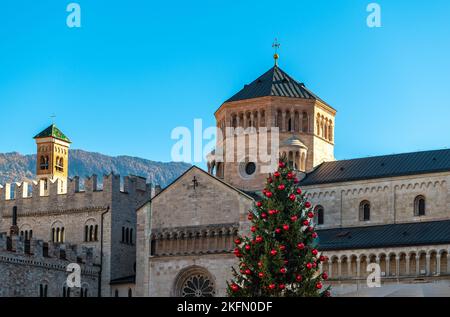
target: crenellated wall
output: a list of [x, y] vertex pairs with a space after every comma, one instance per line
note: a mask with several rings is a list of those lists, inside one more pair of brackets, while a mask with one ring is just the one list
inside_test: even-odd
[[[83, 247], [71, 244], [48, 243], [37, 239], [26, 240], [22, 237], [18, 236], [8, 236], [3, 233], [0, 236], [0, 297], [13, 296], [18, 296], [35, 297], [40, 296], [41, 285], [47, 288], [47, 296], [58, 297], [63, 295], [63, 289], [66, 285], [67, 278], [70, 272], [67, 272], [67, 266], [71, 263], [76, 263], [80, 265], [81, 269], [81, 283], [84, 293], [87, 289], [88, 296], [97, 296], [98, 290], [99, 266], [94, 264], [93, 251], [91, 248]], [[80, 288], [71, 288], [72, 296], [80, 296]]]
[[[48, 182], [48, 189], [44, 188], [42, 182], [6, 184], [0, 187], [0, 232], [9, 232], [12, 222], [13, 210], [17, 210], [17, 225], [19, 229], [19, 234], [23, 232], [36, 238], [48, 241], [54, 241], [54, 230], [64, 231], [61, 237], [62, 241], [93, 249], [94, 263], [98, 264], [102, 263], [102, 297], [111, 295], [109, 283], [112, 279], [133, 275], [135, 271], [136, 207], [149, 198], [151, 193], [151, 185], [146, 183], [146, 179], [136, 176], [125, 176], [122, 183], [119, 175], [110, 174], [102, 177], [101, 182], [95, 174], [81, 181], [77, 176], [67, 181], [67, 191], [62, 191], [59, 182]], [[122, 228], [127, 228], [132, 236], [128, 242], [122, 241]], [[90, 238], [89, 229], [92, 225], [94, 238]], [[88, 239], [86, 239], [86, 226], [88, 230]], [[101, 247], [103, 247], [103, 257], [101, 257]]]

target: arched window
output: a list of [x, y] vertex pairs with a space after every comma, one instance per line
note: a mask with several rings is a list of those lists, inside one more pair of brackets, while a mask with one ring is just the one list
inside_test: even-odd
[[359, 215], [360, 221], [370, 221], [370, 207], [371, 209], [370, 202], [366, 200], [360, 203], [359, 212], [360, 213]]
[[88, 242], [88, 233], [89, 229], [88, 225], [85, 226], [84, 237], [84, 241]]
[[129, 232], [130, 236], [129, 238], [129, 242], [132, 246], [133, 242], [133, 229], [130, 229], [130, 234]]
[[89, 240], [91, 243], [94, 239], [94, 227], [92, 224], [89, 228]]
[[287, 131], [291, 131], [292, 129], [292, 121], [290, 117], [288, 120], [288, 126]]
[[129, 288], [128, 293], [128, 297], [132, 297], [132, 290], [133, 289]]
[[421, 195], [415, 198], [414, 205], [414, 215], [417, 216], [424, 216], [426, 211], [426, 204], [425, 197]]
[[47, 170], [48, 168], [48, 157], [41, 156], [40, 159], [40, 169], [43, 170]]
[[122, 227], [122, 237], [121, 242], [125, 242], [125, 229], [126, 228]]
[[130, 229], [126, 228], [125, 233], [125, 243], [127, 243], [128, 245], [129, 241], [129, 230]]
[[324, 223], [324, 208], [320, 205], [315, 208], [315, 223], [318, 225], [323, 225]]
[[117, 288], [115, 291], [115, 297], [119, 297], [119, 292]]
[[308, 114], [305, 112], [303, 112], [302, 117], [302, 131], [304, 132], [308, 132], [309, 130], [308, 118]]

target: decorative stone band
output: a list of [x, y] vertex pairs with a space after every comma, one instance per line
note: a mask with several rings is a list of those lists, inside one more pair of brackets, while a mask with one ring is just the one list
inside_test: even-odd
[[[106, 210], [107, 210], [107, 206], [96, 206], [92, 207], [88, 207], [76, 209], [59, 209], [42, 211], [24, 212], [19, 209], [18, 211], [18, 215], [22, 218], [23, 217], [38, 217], [55, 215], [70, 214], [74, 214], [94, 212], [102, 212]], [[3, 215], [4, 218], [11, 218], [12, 216], [12, 211], [6, 211]]]
[[230, 223], [228, 224], [218, 224], [203, 226], [180, 227], [172, 228], [165, 228], [157, 230], [153, 230], [151, 236], [151, 241], [150, 256], [175, 256], [224, 253], [228, 253], [232, 251], [234, 238], [237, 236], [239, 225], [238, 223]]

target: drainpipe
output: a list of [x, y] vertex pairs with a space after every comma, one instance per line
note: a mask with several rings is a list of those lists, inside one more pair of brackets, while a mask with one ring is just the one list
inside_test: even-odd
[[106, 211], [101, 214], [101, 231], [100, 250], [100, 266], [98, 284], [98, 297], [102, 297], [101, 291], [102, 283], [102, 278], [103, 258], [103, 243], [104, 229], [103, 231], [104, 223], [104, 215], [108, 213], [110, 210], [110, 206], [108, 206], [106, 210]]

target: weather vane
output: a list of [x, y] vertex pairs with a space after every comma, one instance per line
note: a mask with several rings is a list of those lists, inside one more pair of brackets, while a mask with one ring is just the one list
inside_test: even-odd
[[279, 42], [278, 41], [276, 37], [272, 45], [272, 48], [274, 48], [274, 57], [273, 55], [275, 62], [276, 67], [278, 63], [279, 54], [278, 56], [278, 50], [280, 46]]

